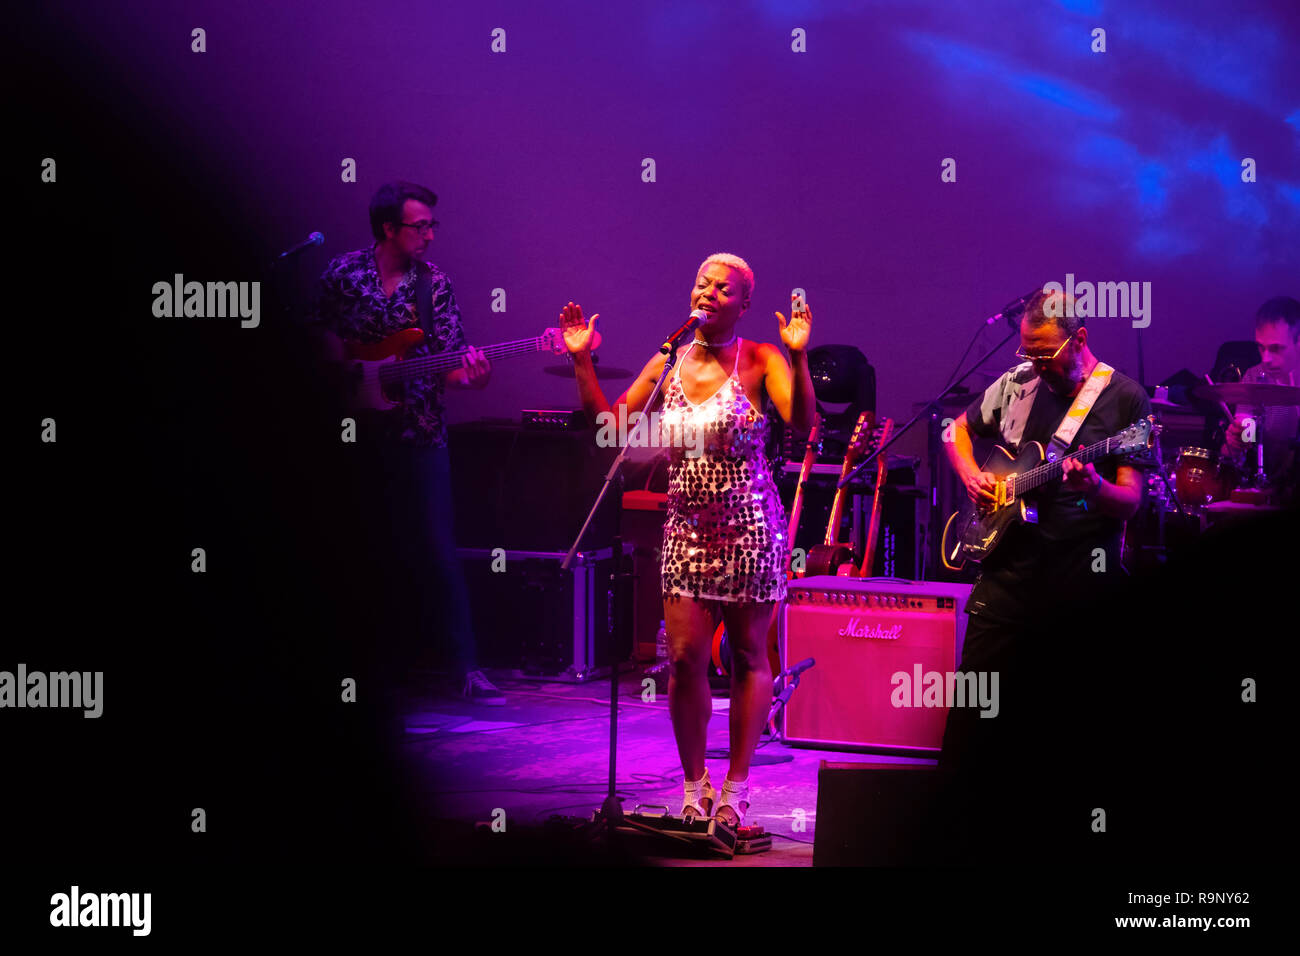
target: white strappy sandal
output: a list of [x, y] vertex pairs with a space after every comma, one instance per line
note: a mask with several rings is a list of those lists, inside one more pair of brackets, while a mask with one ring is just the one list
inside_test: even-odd
[[728, 777], [724, 781], [724, 785], [714, 810], [714, 818], [726, 823], [735, 830], [743, 827], [746, 813], [749, 807], [749, 789], [747, 781], [735, 782]]
[[688, 816], [709, 817], [718, 797], [718, 791], [710, 784], [708, 770], [706, 766], [703, 777], [697, 781], [684, 780], [684, 800], [680, 815], [684, 817]]

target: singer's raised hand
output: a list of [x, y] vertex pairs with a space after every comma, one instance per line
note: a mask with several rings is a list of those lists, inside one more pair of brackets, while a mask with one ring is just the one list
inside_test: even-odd
[[599, 314], [593, 314], [588, 322], [584, 319], [581, 307], [570, 301], [560, 314], [560, 323], [566, 346], [570, 353], [578, 354], [592, 350], [596, 324]]
[[806, 303], [801, 302], [797, 294], [792, 294], [792, 316], [788, 323], [782, 313], [776, 311], [781, 339], [791, 353], [804, 351], [807, 347], [810, 337], [811, 315]]

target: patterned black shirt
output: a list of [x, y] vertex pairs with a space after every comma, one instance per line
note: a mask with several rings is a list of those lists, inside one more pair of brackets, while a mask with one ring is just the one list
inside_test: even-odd
[[[416, 302], [417, 269], [415, 262], [389, 298], [385, 294], [373, 247], [347, 253], [331, 260], [322, 276], [319, 302], [313, 320], [343, 340], [372, 344], [400, 330], [420, 326]], [[446, 446], [447, 441], [443, 401], [444, 390], [443, 375], [407, 382], [402, 406], [382, 415], [383, 439], [418, 445]], [[432, 281], [432, 343], [427, 337], [406, 354], [410, 358], [466, 348], [459, 310], [447, 275], [429, 263]]]

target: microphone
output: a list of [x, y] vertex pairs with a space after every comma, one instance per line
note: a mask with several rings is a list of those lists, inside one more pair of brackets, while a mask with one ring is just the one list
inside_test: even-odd
[[1005, 320], [1010, 328], [1014, 331], [1019, 331], [1019, 318], [1023, 313], [1026, 305], [1037, 295], [1042, 291], [1040, 287], [1006, 305], [1000, 312], [986, 319], [986, 325], [993, 325], [999, 320]]
[[692, 311], [687, 321], [661, 345], [659, 351], [666, 355], [670, 354], [688, 334], [692, 332], [703, 322], [708, 314], [703, 310], [697, 309]]
[[776, 718], [782, 707], [786, 705], [793, 694], [799, 682], [799, 677], [802, 673], [815, 665], [815, 658], [807, 658], [787, 670], [790, 678], [786, 683], [781, 693], [775, 698], [769, 710], [767, 723], [772, 723]]
[[277, 258], [282, 259], [293, 257], [311, 246], [322, 245], [324, 240], [323, 234], [317, 231], [312, 233], [308, 238], [280, 254]]
[[807, 658], [790, 668], [789, 676], [792, 678], [797, 678], [805, 671], [815, 666], [815, 658]]

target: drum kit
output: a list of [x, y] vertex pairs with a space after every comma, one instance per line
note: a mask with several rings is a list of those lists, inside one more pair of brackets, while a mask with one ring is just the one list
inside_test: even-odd
[[[1193, 445], [1180, 446], [1171, 460], [1157, 460], [1156, 467], [1147, 473], [1147, 493], [1142, 511], [1129, 524], [1124, 548], [1126, 565], [1149, 566], [1164, 560], [1167, 525], [1177, 526], [1182, 534], [1197, 534], [1215, 524], [1280, 510], [1275, 501], [1276, 477], [1264, 474], [1263, 429], [1256, 429], [1253, 441], [1246, 443], [1245, 466], [1214, 449]], [[1199, 414], [1201, 402], [1216, 405], [1228, 422], [1234, 418], [1228, 406], [1300, 406], [1300, 387], [1263, 383], [1209, 383], [1187, 389], [1184, 401], [1171, 400], [1168, 389], [1158, 386], [1151, 403], [1158, 420], [1175, 413]]]

